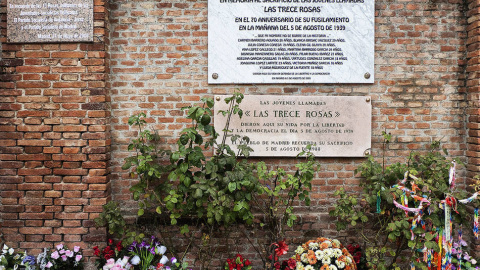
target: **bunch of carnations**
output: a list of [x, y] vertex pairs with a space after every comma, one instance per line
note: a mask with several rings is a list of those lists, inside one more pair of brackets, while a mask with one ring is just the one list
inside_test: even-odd
[[297, 247], [295, 251], [297, 264], [295, 269], [300, 270], [313, 270], [317, 269], [322, 270], [337, 270], [341, 269], [350, 270], [357, 270], [354, 259], [348, 251], [338, 240], [325, 238], [322, 237], [315, 240], [311, 240], [302, 245]]
[[109, 268], [105, 268], [106, 264], [111, 265], [113, 260], [114, 264], [118, 261], [122, 263], [127, 255], [127, 262], [129, 258], [128, 255], [128, 251], [122, 247], [122, 243], [121, 241], [114, 245], [113, 239], [109, 239], [106, 247], [101, 250], [97, 246], [93, 247], [94, 253], [98, 258], [95, 263], [97, 266], [97, 268], [104, 269], [111, 269]]
[[241, 254], [237, 254], [235, 258], [233, 259], [230, 258], [226, 261], [224, 269], [227, 270], [248, 270], [252, 269], [251, 263], [248, 259], [244, 259]]
[[366, 263], [366, 259], [364, 255], [361, 250], [360, 245], [356, 244], [348, 244], [346, 248], [352, 256], [357, 266], [357, 269], [360, 270], [368, 269]]
[[66, 269], [77, 270], [83, 269], [83, 257], [79, 246], [74, 246], [73, 251], [65, 248], [63, 244], [58, 244], [55, 251], [48, 253], [46, 248], [43, 253], [39, 254], [37, 258], [37, 261], [41, 270], [49, 269], [56, 270], [62, 270]]

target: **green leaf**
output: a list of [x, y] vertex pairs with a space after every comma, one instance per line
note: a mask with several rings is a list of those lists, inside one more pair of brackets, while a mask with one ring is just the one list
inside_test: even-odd
[[143, 215], [144, 213], [144, 209], [139, 209], [137, 213], [137, 217], [138, 215], [139, 217]]

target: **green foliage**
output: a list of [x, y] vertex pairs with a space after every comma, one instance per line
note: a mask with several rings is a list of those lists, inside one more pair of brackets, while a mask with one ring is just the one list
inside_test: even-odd
[[310, 144], [305, 150], [298, 155], [298, 158], [303, 158], [304, 160], [296, 164], [296, 172], [288, 174], [284, 169], [278, 168], [275, 170], [269, 170], [264, 162], [257, 163], [257, 175], [261, 183], [258, 194], [255, 197], [255, 205], [263, 214], [265, 218], [265, 226], [271, 236], [271, 243], [277, 242], [284, 239], [284, 234], [286, 226], [292, 227], [297, 218], [294, 213], [293, 201], [299, 201], [303, 202], [309, 207], [310, 201], [311, 182], [314, 176], [316, 169], [316, 163], [313, 155], [310, 151]]
[[[371, 156], [355, 170], [364, 178], [361, 184], [363, 191], [360, 197], [356, 195], [348, 194], [342, 189], [334, 194], [339, 197], [334, 210], [330, 211], [330, 215], [338, 218], [336, 224], [338, 230], [351, 229], [358, 233], [367, 244], [366, 255], [371, 268], [378, 269], [399, 269], [396, 263], [401, 256], [407, 256], [406, 261], [417, 261], [414, 259], [424, 257], [421, 251], [425, 246], [438, 252], [439, 248], [435, 238], [439, 233], [438, 228], [444, 227], [445, 223], [444, 211], [439, 208], [441, 201], [445, 199], [447, 195], [455, 197], [457, 200], [469, 197], [464, 190], [452, 190], [449, 186], [449, 170], [452, 163], [442, 154], [447, 154], [446, 151], [439, 151], [439, 144], [436, 142], [431, 145], [431, 151], [425, 154], [413, 153], [409, 156], [407, 164], [395, 163], [385, 167], [378, 163]], [[404, 185], [411, 190], [415, 190], [418, 196], [427, 198], [431, 203], [428, 207], [424, 206], [422, 219], [425, 223], [423, 227], [419, 224], [413, 230], [414, 237], [411, 241], [412, 234], [411, 230], [413, 214], [406, 215], [404, 211], [398, 208], [393, 204], [394, 200], [400, 202], [405, 193], [394, 185], [398, 184], [405, 177], [409, 178]], [[463, 223], [464, 229], [472, 223], [464, 219], [471, 216], [464, 205], [459, 203], [456, 209], [458, 213], [452, 210], [454, 231]], [[407, 207], [416, 208], [420, 204], [407, 195], [409, 199]], [[420, 258], [420, 262], [415, 262], [416, 267], [422, 269], [426, 267]], [[388, 135], [384, 133], [385, 141], [389, 141]]]
[[117, 238], [118, 239], [122, 240], [122, 245], [125, 247], [129, 245], [134, 241], [140, 241], [145, 236], [142, 233], [138, 234], [135, 231], [128, 229], [127, 225], [122, 215], [119, 207], [117, 203], [112, 200], [103, 206], [103, 212], [99, 216], [99, 217], [94, 219], [97, 227], [102, 227], [106, 226], [109, 234]]
[[[314, 173], [315, 162], [309, 146], [298, 156], [305, 160], [298, 163], [296, 171], [291, 175], [282, 169], [268, 171], [265, 162], [251, 163], [247, 160], [252, 150], [249, 146], [249, 138], [232, 133], [229, 127], [232, 117], [242, 117], [243, 113], [239, 106], [243, 99], [243, 94], [236, 93], [225, 99], [229, 109], [217, 112], [227, 118], [226, 124], [219, 134], [212, 126], [214, 100], [210, 98], [202, 98], [202, 104], [183, 108], [191, 124], [180, 133], [175, 150], [165, 151], [158, 147], [160, 139], [156, 133], [145, 129], [146, 122], [144, 113], [131, 116], [128, 123], [139, 130], [138, 138], [134, 139], [127, 149], [136, 153], [126, 159], [123, 168], [139, 178], [138, 183], [131, 187], [133, 197], [139, 204], [138, 217], [148, 213], [155, 213], [167, 217], [172, 225], [179, 225], [179, 219], [190, 220], [189, 225], [200, 226], [207, 235], [198, 248], [199, 257], [203, 257], [210, 261], [215, 251], [212, 247], [209, 236], [221, 226], [225, 229], [224, 234], [228, 234], [229, 225], [235, 223], [253, 224], [254, 218], [252, 211], [253, 206], [261, 209], [270, 228], [272, 239], [278, 241], [284, 234], [284, 228], [293, 225], [297, 218], [294, 213], [293, 202], [296, 198], [309, 204], [309, 192]], [[188, 236], [189, 232], [188, 226], [184, 225], [180, 228], [181, 233], [190, 238], [189, 250], [194, 234]], [[117, 224], [112, 221], [112, 231], [118, 231]], [[236, 146], [236, 151], [230, 147], [227, 140]], [[204, 155], [213, 149], [213, 156]]]
[[[227, 125], [223, 131], [223, 137], [218, 140], [219, 135], [211, 125], [212, 113], [214, 103], [212, 98], [204, 98], [202, 106], [194, 106], [183, 108], [186, 112], [187, 118], [192, 121], [191, 125], [183, 130], [177, 143], [177, 150], [170, 152], [159, 152], [155, 146], [158, 140], [155, 135], [147, 130], [140, 131], [140, 139], [135, 139], [128, 149], [137, 151], [137, 155], [126, 159], [124, 169], [131, 169], [139, 175], [140, 182], [131, 188], [134, 195], [134, 199], [139, 201], [139, 216], [143, 215], [145, 211], [153, 206], [158, 214], [168, 213], [172, 225], [176, 224], [179, 218], [189, 218], [198, 219], [211, 225], [227, 225], [240, 220], [250, 224], [253, 219], [249, 204], [256, 189], [258, 180], [254, 177], [252, 165], [248, 164], [246, 160], [236, 160], [240, 156], [248, 156], [251, 150], [247, 145], [249, 139], [236, 136], [229, 136], [228, 124], [231, 116], [236, 115], [241, 116], [242, 112], [238, 105], [243, 99], [243, 94], [237, 93], [224, 100], [230, 106], [227, 111], [220, 112], [228, 117]], [[130, 118], [129, 124], [138, 126], [140, 130], [146, 122], [143, 115], [135, 115]], [[228, 136], [239, 145], [239, 154], [235, 153], [226, 143]], [[156, 160], [164, 153], [168, 154], [170, 163], [164, 167]], [[203, 153], [212, 147], [216, 148], [215, 154], [208, 160]], [[167, 173], [169, 177], [162, 177]], [[208, 141], [203, 137], [209, 137]]]

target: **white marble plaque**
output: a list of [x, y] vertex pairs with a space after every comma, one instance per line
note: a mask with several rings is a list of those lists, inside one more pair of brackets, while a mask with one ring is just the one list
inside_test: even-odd
[[36, 43], [59, 42], [93, 42], [93, 0], [7, 0], [7, 41], [13, 43]]
[[[263, 95], [247, 95], [240, 105], [244, 113], [242, 118], [232, 117], [229, 128], [233, 135], [249, 136], [250, 140], [250, 145], [254, 150], [251, 156], [280, 156], [293, 157], [303, 150], [308, 144], [312, 145], [312, 152], [319, 157], [362, 157], [371, 147], [371, 106], [370, 97], [357, 96], [353, 97], [333, 96], [285, 96]], [[216, 96], [214, 126], [218, 133], [225, 129], [226, 117], [216, 113], [220, 110], [227, 110], [227, 105], [223, 100], [226, 96]], [[235, 148], [230, 139], [226, 139], [228, 143]]]
[[208, 82], [212, 84], [241, 83], [374, 83], [374, 0], [208, 0]]

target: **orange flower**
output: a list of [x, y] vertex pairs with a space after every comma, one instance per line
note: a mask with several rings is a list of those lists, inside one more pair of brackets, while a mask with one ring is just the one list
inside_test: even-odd
[[325, 264], [319, 269], [322, 270], [330, 270], [329, 266]]
[[322, 249], [323, 250], [328, 248], [328, 244], [326, 242], [322, 242], [320, 245], [320, 249]]
[[342, 262], [346, 262], [346, 256], [342, 255], [340, 257], [339, 256], [337, 260]]
[[314, 251], [310, 250], [308, 250], [307, 257], [308, 261], [310, 265], [313, 265], [317, 263], [317, 261]]
[[301, 255], [300, 254], [296, 254], [296, 261], [301, 261]]

